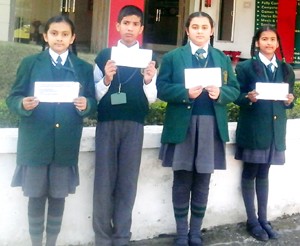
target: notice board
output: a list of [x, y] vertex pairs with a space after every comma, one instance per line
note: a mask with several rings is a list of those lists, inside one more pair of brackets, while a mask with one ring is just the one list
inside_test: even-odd
[[[300, 0], [256, 0], [255, 31], [262, 26], [268, 24], [272, 25], [276, 28], [278, 32], [280, 37], [284, 55], [287, 62], [292, 64], [295, 66], [300, 66]], [[281, 55], [277, 52], [278, 57], [281, 58]]]
[[277, 24], [278, 4], [278, 0], [257, 0], [256, 3], [256, 9], [255, 28], [256, 30], [262, 26], [268, 24], [270, 24], [276, 26]]
[[295, 41], [294, 58], [294, 67], [299, 68], [300, 68], [300, 0], [297, 0], [297, 13], [298, 13], [296, 17], [295, 37]]

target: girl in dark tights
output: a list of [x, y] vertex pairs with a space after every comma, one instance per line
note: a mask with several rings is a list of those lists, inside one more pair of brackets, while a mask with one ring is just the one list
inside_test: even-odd
[[[268, 189], [269, 191], [268, 181], [269, 169], [271, 164], [284, 164], [285, 160], [285, 145], [286, 123], [287, 119], [286, 114], [286, 109], [291, 108], [294, 100], [293, 91], [295, 75], [291, 66], [285, 62], [284, 58], [280, 61], [276, 56], [275, 52], [279, 46], [282, 58], [283, 56], [279, 35], [276, 30], [271, 26], [262, 26], [255, 34], [252, 41], [251, 50], [252, 59], [237, 64], [236, 69], [237, 78], [240, 84], [241, 94], [236, 102], [240, 107], [239, 120], [238, 120], [236, 141], [237, 147], [235, 158], [244, 162], [241, 183], [242, 193], [247, 215], [247, 229], [251, 236], [261, 241], [266, 241], [270, 239], [276, 239], [280, 236], [272, 227], [267, 218]], [[256, 82], [283, 83], [287, 83], [289, 87], [289, 92], [286, 96], [285, 100], [257, 100], [258, 92], [255, 90]], [[257, 198], [257, 215], [255, 207], [255, 194]]]
[[[9, 109], [20, 117], [18, 136], [17, 165], [12, 182], [13, 187], [22, 187], [25, 196], [29, 198], [28, 205], [28, 214], [29, 230], [32, 246], [43, 246], [44, 230], [46, 233], [46, 246], [55, 246], [61, 227], [64, 210], [65, 199], [69, 194], [73, 194], [79, 184], [78, 159], [80, 143], [83, 125], [83, 118], [95, 112], [96, 106], [95, 92], [93, 78], [93, 69], [91, 65], [77, 57], [74, 52], [75, 29], [72, 21], [65, 15], [51, 17], [46, 24], [43, 36], [48, 48], [37, 54], [24, 58], [18, 69], [15, 82], [6, 101]], [[68, 82], [79, 82], [80, 90], [74, 98], [66, 101], [53, 98], [49, 101], [34, 94], [35, 82], [52, 83], [61, 81]], [[48, 90], [55, 91], [54, 86]], [[65, 97], [69, 93], [65, 92]]]
[[[215, 169], [226, 169], [225, 150], [225, 143], [228, 139], [228, 131], [226, 109], [227, 104], [236, 100], [239, 94], [239, 86], [233, 71], [230, 59], [221, 51], [213, 47], [212, 43], [214, 30], [212, 18], [206, 12], [196, 12], [191, 14], [187, 20], [185, 30], [189, 40], [185, 45], [170, 52], [163, 57], [157, 81], [158, 97], [168, 103], [161, 142], [160, 158], [163, 162], [163, 166], [171, 166], [174, 172], [174, 177], [172, 195], [177, 234], [174, 242], [174, 246], [199, 246], [203, 245], [200, 232], [208, 201], [210, 178]], [[215, 67], [222, 69], [222, 86], [210, 85], [205, 87], [199, 85], [186, 89], [184, 73], [187, 68], [202, 69]], [[190, 210], [190, 218], [187, 217]]]

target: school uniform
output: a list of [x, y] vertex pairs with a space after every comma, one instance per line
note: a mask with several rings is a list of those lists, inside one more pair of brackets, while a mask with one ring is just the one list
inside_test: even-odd
[[[291, 66], [277, 59], [275, 55], [271, 61], [258, 52], [253, 58], [243, 62], [238, 63], [236, 67], [237, 78], [241, 88], [241, 94], [235, 103], [240, 106], [236, 135], [236, 148], [235, 158], [243, 161], [243, 168], [241, 182], [241, 189], [247, 215], [247, 220], [246, 227], [249, 233], [258, 240], [263, 241], [270, 239], [276, 239], [280, 236], [272, 227], [267, 218], [267, 210], [269, 187], [269, 171], [270, 165], [276, 164], [281, 165], [285, 163], [285, 151], [286, 147], [285, 140], [287, 116], [286, 115], [286, 109], [293, 107], [293, 103], [288, 106], [284, 105], [284, 101], [274, 100], [263, 100], [259, 99], [255, 102], [251, 102], [247, 96], [248, 92], [255, 90], [256, 82], [289, 83], [289, 93], [293, 93], [295, 75]], [[256, 211], [255, 204], [257, 204], [257, 213]], [[274, 68], [269, 70], [269, 66]]]
[[[227, 112], [226, 104], [235, 100], [239, 94], [239, 87], [233, 71], [230, 59], [220, 51], [206, 44], [204, 49], [207, 56], [200, 59], [196, 58], [195, 53], [198, 48], [191, 41], [184, 46], [176, 49], [166, 54], [163, 58], [157, 81], [158, 97], [162, 100], [167, 102], [166, 112], [163, 130], [161, 140], [162, 145], [160, 151], [159, 157], [162, 161], [163, 166], [167, 166], [172, 167], [174, 174], [172, 193], [172, 200], [177, 233], [174, 245], [202, 245], [200, 231], [206, 209], [208, 198], [210, 178], [215, 169], [226, 169], [225, 147], [225, 143], [228, 139]], [[215, 100], [210, 98], [207, 91], [203, 90], [199, 97], [193, 100], [189, 98], [188, 91], [185, 87], [185, 83], [184, 70], [188, 68], [198, 68], [221, 67], [222, 84], [219, 97]], [[191, 214], [189, 224], [188, 219], [189, 209]]]
[[[95, 60], [96, 66], [94, 71], [96, 86], [96, 96], [99, 101], [98, 106], [98, 121], [96, 129], [96, 162], [94, 188], [93, 209], [93, 226], [95, 234], [95, 245], [100, 246], [109, 246], [128, 245], [131, 235], [130, 229], [131, 223], [132, 211], [136, 195], [142, 148], [144, 131], [144, 119], [148, 112], [150, 99], [154, 101], [156, 98], [156, 92], [155, 77], [149, 85], [145, 85], [143, 81], [143, 75], [140, 68], [123, 67], [119, 66], [109, 86], [105, 86], [103, 82], [104, 68], [111, 55], [111, 48], [106, 48], [99, 53]], [[119, 92], [126, 94], [126, 100], [116, 104], [112, 102], [112, 97]], [[138, 43], [129, 49], [139, 49]], [[118, 47], [127, 48], [119, 42]]]
[[[17, 154], [17, 168], [11, 185], [16, 186], [23, 185], [24, 195], [32, 197], [36, 197], [47, 195], [49, 189], [51, 197], [64, 197], [71, 193], [75, 193], [75, 188], [79, 183], [78, 169], [77, 167], [80, 142], [83, 124], [83, 117], [87, 116], [95, 111], [96, 106], [96, 102], [94, 94], [93, 75], [92, 66], [71, 53], [67, 53], [65, 60], [64, 69], [57, 69], [53, 63], [53, 58], [49, 55], [49, 49], [38, 54], [27, 57], [22, 61], [18, 69], [16, 77], [16, 81], [6, 101], [10, 110], [20, 116], [18, 137]], [[35, 109], [28, 111], [23, 108], [22, 103], [22, 98], [34, 95], [34, 83], [37, 81], [78, 81], [81, 85], [79, 96], [85, 96], [87, 99], [87, 109], [83, 111], [78, 111], [72, 103], [50, 103], [40, 102]], [[51, 181], [47, 177], [50, 171], [49, 166], [55, 166], [55, 169], [51, 170]], [[43, 176], [38, 180], [39, 175]], [[66, 181], [68, 176], [70, 181]]]
[[262, 63], [260, 56], [258, 55], [253, 58], [243, 62], [238, 63], [236, 67], [237, 76], [241, 89], [241, 93], [236, 103], [240, 108], [236, 133], [236, 139], [237, 149], [236, 158], [244, 161], [253, 163], [284, 164], [284, 152], [286, 148], [285, 140], [287, 116], [286, 115], [286, 109], [293, 107], [293, 104], [286, 106], [283, 101], [269, 100], [259, 100], [253, 104], [246, 96], [248, 92], [254, 90], [256, 82], [267, 82], [280, 83], [284, 82], [289, 84], [289, 92], [293, 92], [295, 76], [291, 66], [287, 64], [289, 76], [285, 82], [282, 66], [282, 62], [274, 57], [275, 61], [274, 70], [272, 74], [268, 73], [267, 64]]
[[[198, 127], [197, 133], [202, 132], [203, 140], [207, 139], [206, 130], [201, 130], [202, 127], [212, 128], [211, 136], [223, 143], [229, 140], [228, 134], [227, 111], [226, 105], [236, 99], [239, 93], [239, 87], [232, 69], [231, 61], [220, 51], [208, 45], [208, 63], [207, 67], [220, 67], [222, 71], [222, 86], [220, 89], [220, 97], [216, 100], [212, 100], [208, 98], [207, 92], [203, 91], [199, 98], [206, 97], [201, 107], [197, 100], [193, 100], [189, 99], [187, 90], [184, 84], [184, 69], [195, 67], [195, 58], [191, 51], [191, 47], [189, 43], [187, 45], [178, 48], [166, 54], [163, 58], [157, 82], [158, 96], [161, 100], [168, 102], [161, 140], [162, 144], [177, 145], [181, 144], [186, 140], [188, 131], [191, 129], [191, 119], [195, 116], [201, 116], [205, 123]], [[214, 160], [210, 157], [211, 165], [202, 171], [208, 173], [213, 172], [214, 166]], [[215, 144], [214, 140], [210, 139], [210, 146], [203, 146], [201, 152], [207, 153], [207, 149]], [[225, 169], [225, 161], [220, 161], [219, 169]], [[187, 163], [183, 163], [177, 169], [184, 169]], [[185, 149], [194, 149], [191, 145]], [[185, 170], [192, 170], [191, 166]], [[199, 140], [198, 144], [204, 142]], [[217, 154], [213, 154], [217, 159]], [[168, 166], [171, 164], [164, 163]]]

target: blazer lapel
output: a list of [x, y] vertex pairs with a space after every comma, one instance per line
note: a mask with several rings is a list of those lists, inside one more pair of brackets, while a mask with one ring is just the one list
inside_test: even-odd
[[213, 47], [209, 45], [208, 52], [209, 53], [210, 53], [215, 67], [219, 67], [222, 68], [222, 66], [220, 56], [218, 52], [216, 52], [216, 51]]
[[83, 62], [79, 59], [77, 57], [74, 53], [70, 52], [69, 53], [70, 62], [72, 63], [71, 66], [73, 66], [74, 74], [76, 80], [80, 80], [76, 82], [79, 82], [81, 81], [81, 76], [80, 71], [84, 70], [83, 69]]
[[191, 68], [193, 67], [191, 51], [191, 47], [190, 47], [189, 43], [185, 45], [186, 46], [181, 47], [180, 54], [181, 57], [179, 58], [183, 61], [185, 69], [186, 68]]
[[265, 82], [269, 81], [268, 80], [266, 76], [266, 74], [265, 72], [263, 63], [261, 62], [258, 55], [256, 55], [256, 56], [252, 58], [252, 65], [255, 76], [257, 77], [257, 81]]
[[[52, 63], [51, 58], [49, 54], [48, 50], [47, 50], [43, 52], [37, 57], [36, 65], [36, 68], [39, 73], [43, 77], [39, 78], [39, 79], [43, 81], [52, 81], [54, 80], [52, 72]], [[41, 72], [42, 70], [42, 74]]]
[[[282, 67], [282, 62], [278, 60], [277, 61], [278, 67], [276, 68], [275, 81], [278, 82], [283, 82], [283, 80], [284, 80], [283, 76]], [[284, 81], [284, 82], [288, 82], [286, 81]]]

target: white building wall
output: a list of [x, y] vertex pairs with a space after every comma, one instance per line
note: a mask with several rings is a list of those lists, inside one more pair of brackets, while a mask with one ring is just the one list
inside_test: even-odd
[[10, 11], [10, 5], [11, 1], [9, 0], [0, 0], [0, 41], [8, 41], [9, 37], [9, 29]]
[[252, 40], [255, 30], [255, 0], [247, 0], [239, 1], [241, 0], [236, 0], [235, 22], [234, 25], [234, 33], [233, 42], [216, 41], [215, 47], [224, 50], [241, 51], [241, 57], [246, 58], [250, 58], [250, 48]]
[[[158, 158], [160, 144], [161, 126], [146, 126], [137, 197], [133, 213], [132, 236], [133, 241], [150, 238], [163, 234], [175, 233], [175, 226], [173, 216], [171, 193], [172, 181], [172, 172], [170, 168], [163, 168]], [[27, 221], [27, 198], [23, 197], [21, 189], [9, 187], [15, 166], [17, 133], [17, 129], [0, 129], [0, 246], [30, 246]], [[79, 159], [80, 185], [74, 195], [70, 195], [66, 200], [66, 205], [62, 228], [57, 245], [87, 245], [93, 241], [92, 218], [92, 201], [94, 170], [94, 128], [84, 128]], [[208, 207], [203, 226], [207, 228], [223, 224], [245, 221], [246, 217], [240, 189], [241, 163], [233, 158], [235, 147], [234, 140], [236, 123], [229, 123], [230, 140], [226, 148], [227, 170], [217, 171], [212, 175]], [[270, 220], [285, 214], [300, 213], [300, 199], [299, 192], [300, 182], [299, 175], [300, 171], [299, 158], [300, 134], [300, 119], [288, 120], [287, 133], [287, 141], [286, 162], [284, 166], [272, 166], [270, 172], [269, 206], [268, 211]]]

